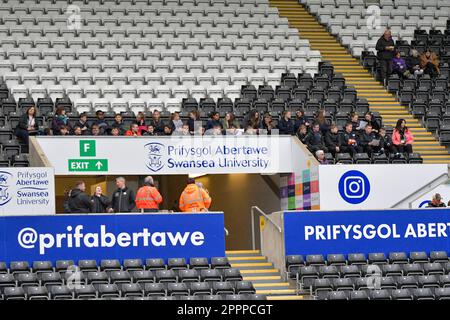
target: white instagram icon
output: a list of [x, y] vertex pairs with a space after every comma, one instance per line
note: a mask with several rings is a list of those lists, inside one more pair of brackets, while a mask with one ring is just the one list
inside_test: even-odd
[[359, 199], [364, 197], [365, 191], [365, 186], [364, 181], [361, 177], [355, 176], [349, 176], [344, 179], [344, 193], [345, 197], [352, 199]]

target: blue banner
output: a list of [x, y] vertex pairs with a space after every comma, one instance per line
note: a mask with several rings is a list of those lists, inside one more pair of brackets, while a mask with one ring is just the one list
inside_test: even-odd
[[199, 214], [154, 214], [76, 215], [29, 216], [0, 217], [0, 261], [10, 262], [19, 260], [28, 261], [46, 260], [53, 261], [67, 259], [77, 261], [81, 259], [94, 259], [98, 262], [103, 259], [126, 259], [167, 258], [184, 257], [188, 262], [190, 257], [205, 257], [224, 256], [225, 252], [224, 225], [224, 218], [223, 213], [211, 213]]
[[285, 255], [306, 254], [331, 254], [366, 253], [383, 252], [387, 255], [391, 252], [402, 251], [408, 253], [414, 251], [443, 251], [450, 252], [450, 209], [424, 209], [420, 210], [392, 210], [370, 211], [348, 211], [284, 212], [285, 240]]

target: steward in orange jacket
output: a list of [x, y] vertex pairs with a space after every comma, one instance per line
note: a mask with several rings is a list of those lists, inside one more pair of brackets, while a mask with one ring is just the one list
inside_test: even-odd
[[147, 176], [144, 180], [144, 186], [138, 189], [135, 202], [137, 207], [140, 211], [147, 212], [157, 212], [159, 208], [159, 204], [164, 200], [159, 192], [154, 186], [153, 178], [151, 176]]
[[211, 204], [211, 199], [208, 193], [204, 189], [197, 186], [194, 179], [189, 179], [186, 187], [182, 193], [179, 200], [179, 206], [182, 212], [207, 212]]

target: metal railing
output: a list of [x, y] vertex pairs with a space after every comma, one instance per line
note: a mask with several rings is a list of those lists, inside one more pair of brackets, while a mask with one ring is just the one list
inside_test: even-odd
[[251, 213], [252, 233], [252, 249], [256, 251], [256, 245], [255, 234], [256, 236], [255, 227], [255, 214], [259, 214], [259, 215], [264, 217], [265, 218], [272, 224], [273, 224], [280, 234], [281, 232], [282, 234], [282, 228], [277, 223], [272, 220], [272, 218], [264, 212], [258, 207], [256, 206], [252, 206], [251, 209]]

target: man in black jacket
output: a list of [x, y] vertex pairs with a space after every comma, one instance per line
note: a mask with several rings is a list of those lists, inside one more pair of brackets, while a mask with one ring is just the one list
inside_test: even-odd
[[118, 189], [113, 193], [111, 203], [111, 207], [108, 212], [116, 212], [114, 213], [123, 212], [130, 212], [134, 209], [135, 205], [135, 195], [133, 191], [126, 186], [125, 178], [119, 176], [116, 180], [116, 185]]
[[333, 154], [333, 156], [340, 152], [340, 144], [338, 132], [338, 127], [334, 124], [330, 125], [330, 130], [326, 133], [325, 138], [325, 144], [329, 152]]
[[377, 54], [381, 69], [381, 78], [385, 85], [389, 76], [391, 72], [391, 68], [392, 60], [394, 56], [395, 46], [394, 41], [392, 37], [390, 29], [386, 29], [382, 37], [377, 41], [376, 46]]
[[365, 152], [366, 153], [370, 156], [373, 152], [378, 152], [380, 146], [375, 144], [374, 140], [377, 140], [376, 134], [371, 130], [373, 129], [371, 124], [367, 124], [363, 132], [360, 133], [360, 143], [361, 151]]
[[356, 134], [353, 130], [353, 126], [351, 122], [347, 122], [347, 123], [344, 128], [344, 132], [340, 135], [340, 152], [345, 153], [349, 153], [353, 156], [354, 154], [359, 152], [358, 139], [357, 135]]
[[385, 128], [380, 128], [379, 135], [380, 142], [379, 149], [380, 153], [385, 153], [388, 157], [390, 153], [395, 153], [395, 150], [394, 150], [391, 136], [387, 135], [386, 130]]
[[79, 181], [74, 188], [70, 191], [69, 196], [67, 203], [68, 211], [71, 213], [92, 213], [92, 204], [89, 196], [85, 192], [86, 187], [84, 181]]
[[107, 212], [107, 208], [109, 207], [110, 203], [109, 199], [105, 196], [102, 193], [102, 188], [99, 186], [97, 186], [94, 194], [91, 198], [91, 200], [93, 208], [92, 212], [95, 213], [103, 213]]
[[312, 131], [309, 133], [305, 139], [305, 141], [309, 150], [314, 154], [317, 150], [323, 150], [325, 153], [329, 151], [328, 150], [325, 145], [324, 140], [324, 139], [321, 132], [319, 123], [315, 122], [312, 127]]

